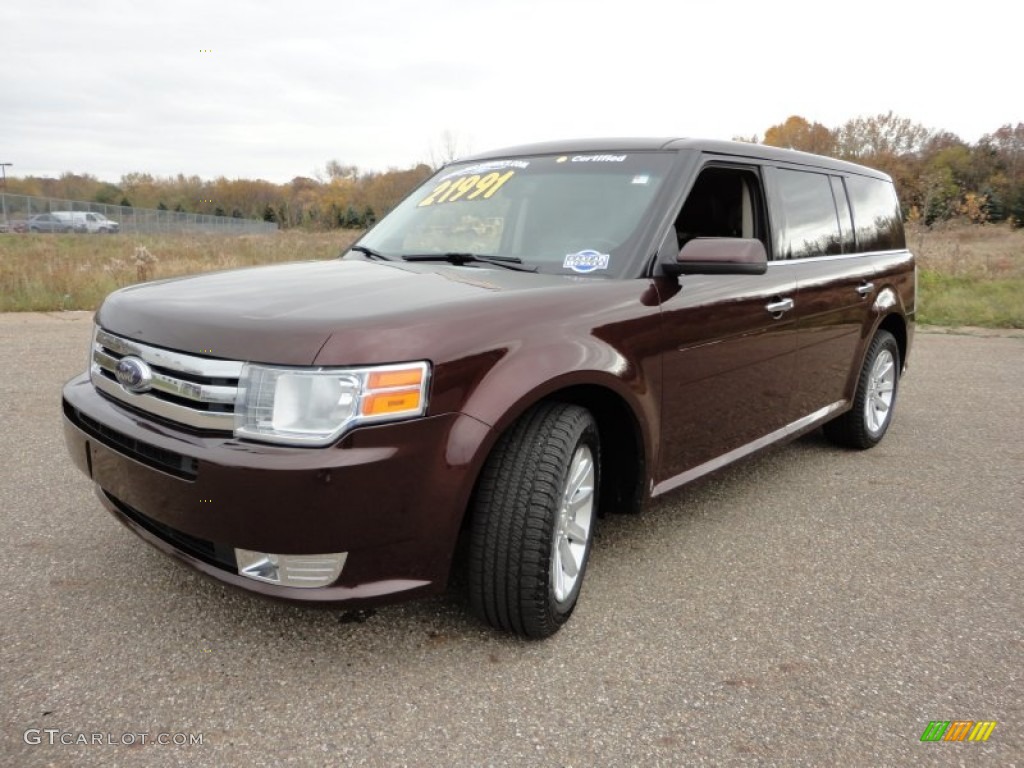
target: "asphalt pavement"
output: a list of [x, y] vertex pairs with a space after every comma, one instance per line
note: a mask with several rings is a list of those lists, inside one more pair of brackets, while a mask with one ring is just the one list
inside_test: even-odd
[[[0, 435], [0, 766], [196, 766], [365, 765], [373, 766], [1024, 765], [1024, 514], [1024, 337], [918, 333], [890, 433], [879, 447], [862, 453], [836, 449], [816, 433], [753, 458], [654, 502], [640, 515], [602, 519], [580, 604], [571, 622], [550, 641], [528, 642], [490, 631], [470, 615], [460, 579], [445, 596], [361, 613], [271, 603], [203, 578], [145, 545], [106, 513], [65, 453], [60, 426], [60, 385], [84, 367], [91, 318], [86, 313], [0, 314], [0, 400], [6, 424]], [[930, 721], [997, 721], [987, 742], [921, 742]]]

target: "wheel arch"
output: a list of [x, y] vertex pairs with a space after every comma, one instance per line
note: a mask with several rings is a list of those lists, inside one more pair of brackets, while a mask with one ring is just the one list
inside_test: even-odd
[[475, 462], [472, 489], [463, 512], [462, 529], [469, 524], [469, 512], [479, 479], [488, 458], [499, 441], [526, 412], [543, 402], [560, 402], [573, 404], [588, 409], [597, 424], [601, 450], [601, 488], [599, 511], [602, 515], [613, 511], [636, 512], [642, 506], [650, 457], [648, 447], [650, 437], [643, 428], [634, 406], [621, 393], [606, 385], [594, 382], [563, 382], [561, 386], [536, 390], [521, 398], [508, 409], [492, 430], [488, 440], [480, 446], [480, 455]]
[[637, 512], [642, 504], [647, 470], [647, 452], [644, 447], [644, 434], [636, 415], [627, 402], [614, 391], [596, 384], [581, 384], [567, 387], [548, 394], [542, 400], [570, 403], [584, 408], [590, 412], [597, 424], [600, 443], [601, 457], [600, 469], [601, 487], [599, 514], [614, 512]]
[[897, 343], [900, 357], [900, 371], [905, 370], [907, 363], [907, 357], [909, 342], [907, 323], [904, 317], [899, 312], [894, 312], [885, 316], [877, 326], [872, 337], [880, 330], [884, 330], [892, 334]]

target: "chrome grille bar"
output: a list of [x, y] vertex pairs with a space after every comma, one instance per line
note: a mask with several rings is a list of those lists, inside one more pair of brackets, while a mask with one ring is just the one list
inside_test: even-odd
[[210, 359], [164, 349], [116, 336], [99, 328], [96, 335], [96, 344], [123, 355], [133, 355], [139, 357], [152, 365], [196, 376], [211, 378], [239, 378], [243, 363], [236, 361]]
[[[195, 428], [230, 432], [234, 427], [234, 404], [243, 363], [239, 361], [209, 359], [156, 347], [120, 337], [98, 328], [94, 340], [90, 370], [91, 380], [97, 389], [130, 406], [168, 420]], [[117, 363], [125, 356], [137, 357], [152, 366], [153, 373], [149, 391], [140, 394], [129, 392], [116, 381]]]

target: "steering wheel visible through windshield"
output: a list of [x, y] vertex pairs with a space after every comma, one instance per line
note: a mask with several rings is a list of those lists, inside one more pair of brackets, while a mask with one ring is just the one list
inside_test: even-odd
[[360, 241], [361, 248], [389, 258], [436, 259], [493, 266], [493, 262], [521, 263], [543, 272], [616, 277], [632, 253], [655, 197], [671, 167], [674, 154], [654, 152], [627, 152], [522, 157], [455, 164], [445, 167], [397, 207]]

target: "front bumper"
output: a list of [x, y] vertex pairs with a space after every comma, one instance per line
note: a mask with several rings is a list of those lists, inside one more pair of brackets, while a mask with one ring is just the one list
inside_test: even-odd
[[[155, 547], [220, 580], [265, 595], [303, 601], [378, 601], [388, 596], [428, 594], [444, 589], [460, 526], [476, 474], [479, 449], [487, 439], [489, 427], [466, 415], [449, 414], [354, 430], [331, 448], [298, 448], [245, 442], [226, 435], [204, 436], [166, 425], [107, 400], [82, 374], [64, 387], [64, 437], [72, 459], [96, 484], [99, 497], [115, 517]], [[239, 575], [235, 549], [290, 555], [347, 553], [341, 575], [329, 586], [304, 588], [267, 583]]]

